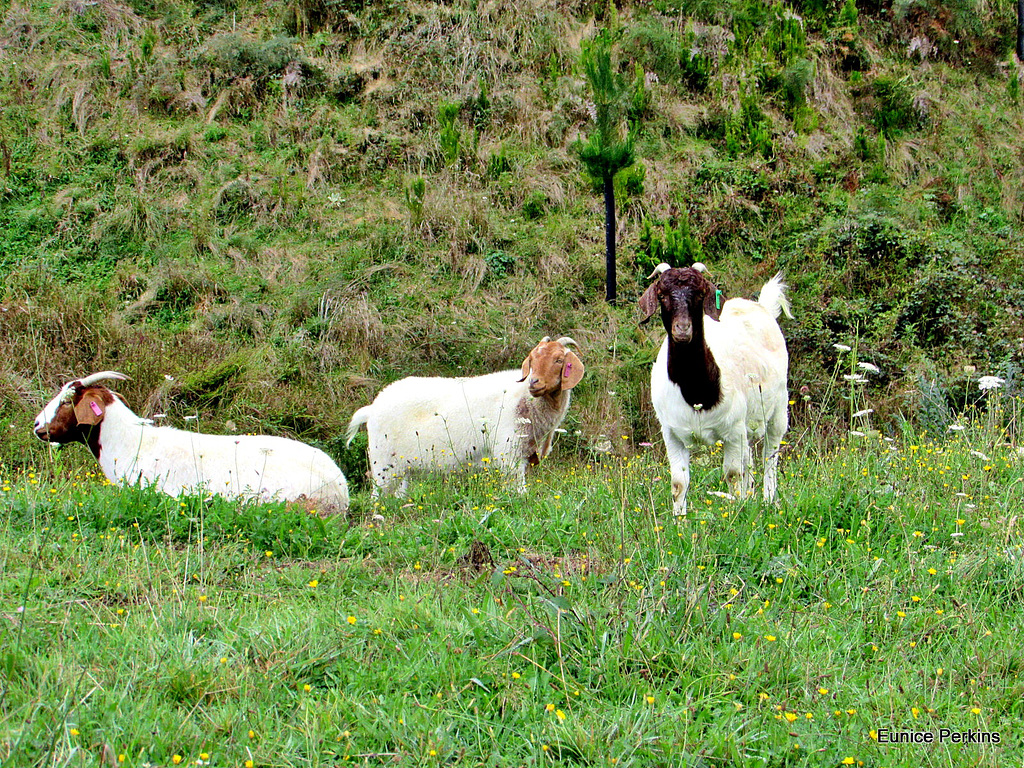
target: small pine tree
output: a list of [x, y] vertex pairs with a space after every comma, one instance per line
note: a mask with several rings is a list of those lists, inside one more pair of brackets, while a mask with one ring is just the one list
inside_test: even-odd
[[858, 20], [858, 12], [855, 0], [847, 0], [839, 14], [839, 20], [840, 26], [849, 27], [856, 27]]
[[606, 301], [613, 304], [616, 299], [615, 208], [614, 178], [619, 171], [633, 164], [635, 158], [633, 130], [626, 130], [626, 117], [633, 102], [634, 84], [617, 72], [612, 63], [612, 53], [615, 35], [607, 30], [602, 30], [592, 40], [582, 44], [581, 61], [593, 99], [595, 128], [585, 140], [576, 141], [574, 149], [589, 176], [603, 187], [605, 206], [606, 263]]

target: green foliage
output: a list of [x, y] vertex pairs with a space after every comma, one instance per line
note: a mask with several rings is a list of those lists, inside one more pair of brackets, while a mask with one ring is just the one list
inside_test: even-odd
[[[711, 57], [700, 51], [692, 25], [688, 25], [681, 34], [671, 27], [659, 22], [656, 17], [643, 17], [638, 23], [631, 25], [622, 32], [621, 46], [623, 54], [631, 60], [640, 70], [653, 72], [661, 83], [680, 83], [695, 93], [701, 93], [706, 90], [714, 69], [714, 63]], [[637, 91], [641, 85], [638, 81]]]
[[806, 95], [807, 89], [813, 80], [815, 72], [814, 63], [805, 58], [799, 58], [791, 61], [787, 66], [782, 74], [785, 103], [791, 114], [805, 106], [807, 102]]
[[932, 56], [964, 67], [991, 72], [995, 70], [997, 63], [1013, 52], [1015, 40], [1015, 9], [1013, 3], [986, 4], [970, 0], [898, 0], [893, 3], [891, 15], [893, 30], [904, 45], [916, 39], [927, 38]]
[[875, 79], [871, 86], [875, 104], [872, 114], [872, 123], [883, 134], [890, 138], [919, 127], [925, 122], [921, 112], [915, 107], [912, 95], [905, 80], [884, 76]]
[[630, 201], [643, 199], [645, 192], [645, 183], [647, 176], [646, 166], [642, 161], [638, 161], [621, 172], [616, 178], [616, 184], [617, 198], [621, 200], [623, 205], [628, 205]]
[[782, 4], [778, 3], [772, 6], [773, 13], [762, 42], [766, 50], [782, 65], [787, 65], [795, 59], [806, 56], [806, 35], [802, 20], [797, 16], [788, 11]]
[[405, 187], [404, 195], [406, 207], [409, 213], [412, 226], [418, 226], [421, 222], [423, 218], [423, 209], [426, 192], [426, 180], [422, 177], [417, 177]]
[[190, 373], [178, 382], [173, 393], [173, 399], [186, 408], [204, 409], [229, 404], [237, 391], [240, 377], [251, 363], [251, 354], [243, 352], [234, 355], [207, 368]]
[[773, 157], [774, 151], [771, 122], [762, 110], [756, 93], [741, 93], [740, 112], [736, 115], [729, 116], [725, 123], [725, 145], [730, 157], [745, 153], [750, 153], [769, 159]]
[[212, 38], [207, 46], [205, 57], [207, 65], [215, 68], [228, 77], [234, 79], [250, 77], [258, 81], [264, 81], [271, 76], [281, 74], [288, 63], [299, 58], [299, 51], [293, 39], [286, 37], [276, 37], [266, 41], [253, 40], [240, 33], [228, 33]]
[[514, 273], [516, 262], [515, 257], [506, 252], [497, 250], [490, 251], [485, 255], [484, 259], [488, 269], [488, 274], [498, 278], [505, 277]]
[[456, 103], [442, 102], [438, 108], [438, 115], [439, 131], [438, 138], [443, 158], [449, 164], [456, 162], [459, 157], [461, 145], [461, 132], [458, 121], [461, 106]]
[[284, 74], [286, 67], [293, 62], [297, 62], [301, 93], [320, 92], [326, 87], [326, 79], [322, 70], [306, 61], [293, 38], [281, 36], [265, 40], [257, 40], [240, 33], [232, 32], [212, 37], [203, 50], [202, 59], [206, 65], [213, 69], [219, 80], [230, 82], [246, 81], [252, 83], [258, 97], [262, 97], [271, 84], [271, 80]]
[[[574, 42], [588, 35], [586, 9], [537, 4], [289, 2], [267, 7], [235, 0], [135, 0], [129, 3], [21, 3], [2, 35], [7, 64], [0, 77], [0, 374], [14, 383], [0, 403], [1, 459], [23, 466], [47, 456], [27, 428], [49, 384], [44, 359], [73, 372], [133, 365], [130, 399], [137, 406], [176, 396], [161, 389], [165, 372], [180, 381], [242, 351], [256, 355], [220, 398], [203, 406], [202, 421], [214, 428], [248, 413], [245, 430], [300, 429], [312, 439], [331, 440], [380, 387], [401, 376], [499, 370], [543, 334], [589, 328], [587, 381], [576, 394], [573, 446], [588, 457], [598, 434], [658, 435], [646, 387], [656, 342], [632, 329], [631, 307], [594, 307], [602, 275], [593, 255], [601, 235], [569, 147], [593, 137], [589, 84]], [[992, 65], [1012, 24], [1012, 4], [897, 2], [881, 14], [877, 3], [672, 0], [622, 6], [607, 76], [621, 78], [624, 96], [613, 140], [633, 143], [634, 162], [613, 175], [614, 198], [626, 214], [613, 229], [632, 259], [649, 217], [658, 238], [688, 261], [699, 246], [732, 295], [751, 296], [769, 272], [781, 268], [791, 284], [797, 319], [784, 321], [793, 381], [817, 395], [829, 379], [829, 344], [858, 331], [889, 371], [875, 425], [884, 431], [915, 413], [916, 376], [941, 377], [969, 363], [985, 369], [1020, 363], [1021, 139], [1013, 112], [1019, 86], [1010, 70]], [[682, 201], [695, 244], [676, 247], [663, 231]], [[448, 156], [439, 143], [438, 105], [445, 100], [460, 105], [449, 126]], [[793, 427], [828, 433], [834, 413], [814, 421], [794, 406]], [[316, 312], [326, 294], [337, 311]], [[921, 62], [907, 58], [915, 39]]]
[[709, 56], [692, 50], [691, 44], [687, 44], [684, 39], [684, 43], [680, 52], [678, 70], [679, 76], [687, 88], [694, 93], [702, 93], [707, 90], [714, 68], [714, 63]]
[[144, 31], [140, 40], [140, 53], [142, 62], [149, 62], [152, 57], [154, 49], [158, 41], [155, 30], [151, 27], [147, 26]]
[[625, 136], [623, 123], [632, 99], [634, 85], [612, 66], [612, 51], [615, 41], [613, 33], [603, 29], [593, 39], [581, 44], [581, 61], [590, 89], [595, 111], [594, 118], [595, 128], [585, 140], [579, 139], [573, 148], [591, 179], [602, 182], [612, 179], [622, 169], [632, 164], [635, 158], [633, 132]]
[[545, 214], [547, 206], [547, 196], [539, 190], [533, 190], [527, 194], [522, 207], [524, 216], [529, 220], [536, 220], [541, 218]]
[[306, 35], [322, 31], [335, 31], [340, 32], [349, 30], [353, 24], [353, 18], [366, 8], [365, 0], [288, 0], [284, 5], [284, 24], [291, 34]]
[[856, 0], [845, 0], [844, 4], [840, 12], [838, 20], [840, 26], [845, 27], [856, 27], [858, 22], [859, 16], [856, 4]]
[[806, 34], [802, 20], [781, 2], [766, 3], [755, 0], [743, 0], [733, 11], [731, 28], [735, 38], [735, 46], [742, 54], [747, 55], [756, 50], [762, 50], [784, 67], [793, 59], [806, 56]]
[[479, 131], [487, 129], [490, 124], [493, 106], [489, 97], [487, 84], [482, 75], [478, 79], [478, 91], [476, 95], [468, 97], [462, 104], [460, 111], [468, 116], [471, 120], [475, 129]]
[[635, 67], [634, 81], [629, 105], [626, 111], [630, 125], [639, 125], [645, 117], [649, 117], [652, 109], [653, 97], [651, 92], [647, 85], [645, 73], [642, 67], [638, 63]]
[[511, 173], [513, 167], [509, 153], [506, 147], [502, 145], [495, 150], [488, 158], [487, 163], [487, 178], [495, 182], [505, 174]]
[[683, 208], [681, 213], [671, 220], [660, 221], [652, 217], [646, 217], [643, 221], [639, 237], [639, 245], [636, 259], [640, 277], [644, 281], [659, 263], [666, 263], [673, 267], [685, 267], [704, 259], [703, 249], [698, 239], [693, 235], [688, 216]]

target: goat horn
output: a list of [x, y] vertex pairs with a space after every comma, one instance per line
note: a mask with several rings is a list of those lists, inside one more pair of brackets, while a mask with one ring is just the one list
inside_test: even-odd
[[78, 380], [81, 386], [90, 386], [100, 381], [111, 379], [116, 380], [128, 380], [129, 376], [113, 371], [101, 371]]
[[539, 343], [543, 343], [550, 342], [551, 338], [548, 336], [544, 336], [540, 341]]
[[669, 264], [662, 262], [656, 266], [654, 270], [648, 277], [648, 279], [651, 279], [662, 274], [662, 273], [671, 268]]
[[578, 349], [580, 349], [580, 345], [573, 338], [566, 336], [558, 338], [557, 343], [563, 346], [567, 346], [570, 345], [574, 346]]
[[708, 273], [708, 268], [704, 263], [700, 262], [693, 262], [692, 268], [697, 271], [703, 273]]

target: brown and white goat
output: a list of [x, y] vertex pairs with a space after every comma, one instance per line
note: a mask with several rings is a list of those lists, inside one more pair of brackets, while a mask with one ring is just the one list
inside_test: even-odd
[[349, 443], [362, 425], [366, 424], [369, 438], [368, 452], [375, 496], [382, 491], [405, 495], [410, 473], [452, 470], [479, 462], [490, 463], [516, 480], [518, 491], [525, 491], [525, 470], [528, 463], [536, 464], [550, 452], [554, 435], [569, 407], [571, 391], [584, 376], [584, 367], [578, 356], [567, 347], [579, 347], [569, 336], [554, 341], [545, 336], [524, 360], [520, 370], [508, 370], [475, 377], [445, 378], [406, 377], [383, 388], [372, 403], [354, 412], [347, 433]]
[[723, 303], [717, 320], [707, 310], [716, 289], [699, 270], [689, 268], [673, 269], [663, 263], [654, 271], [658, 278], [639, 299], [645, 320], [659, 311], [667, 333], [651, 372], [651, 398], [660, 423], [671, 470], [674, 514], [686, 515], [690, 449], [699, 444], [723, 443], [723, 470], [730, 492], [737, 498], [746, 498], [752, 485], [750, 438], [763, 439], [764, 469], [763, 495], [766, 501], [775, 501], [777, 494], [777, 464], [781, 440], [788, 427], [787, 348], [776, 319], [781, 311], [792, 318], [780, 273], [764, 284], [757, 302], [735, 297]]
[[111, 483], [152, 485], [173, 497], [186, 492], [215, 494], [230, 499], [301, 501], [326, 513], [346, 510], [349, 503], [348, 487], [343, 473], [323, 451], [295, 440], [272, 436], [243, 436], [199, 434], [168, 427], [156, 427], [130, 410], [121, 397], [99, 381], [127, 379], [123, 374], [106, 371], [68, 382], [36, 417], [34, 431], [41, 440], [60, 445], [78, 441], [87, 445]]

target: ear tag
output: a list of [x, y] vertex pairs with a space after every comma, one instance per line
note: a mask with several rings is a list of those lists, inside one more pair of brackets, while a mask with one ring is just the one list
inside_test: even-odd
[[98, 405], [95, 401], [90, 401], [90, 405], [91, 409], [96, 416], [102, 416], [102, 411]]
[[570, 373], [572, 366], [571, 360], [565, 364], [563, 372], [563, 376], [568, 377]]
[[716, 309], [721, 309], [721, 304], [722, 292], [720, 289], [716, 289], [715, 298], [715, 305]]

